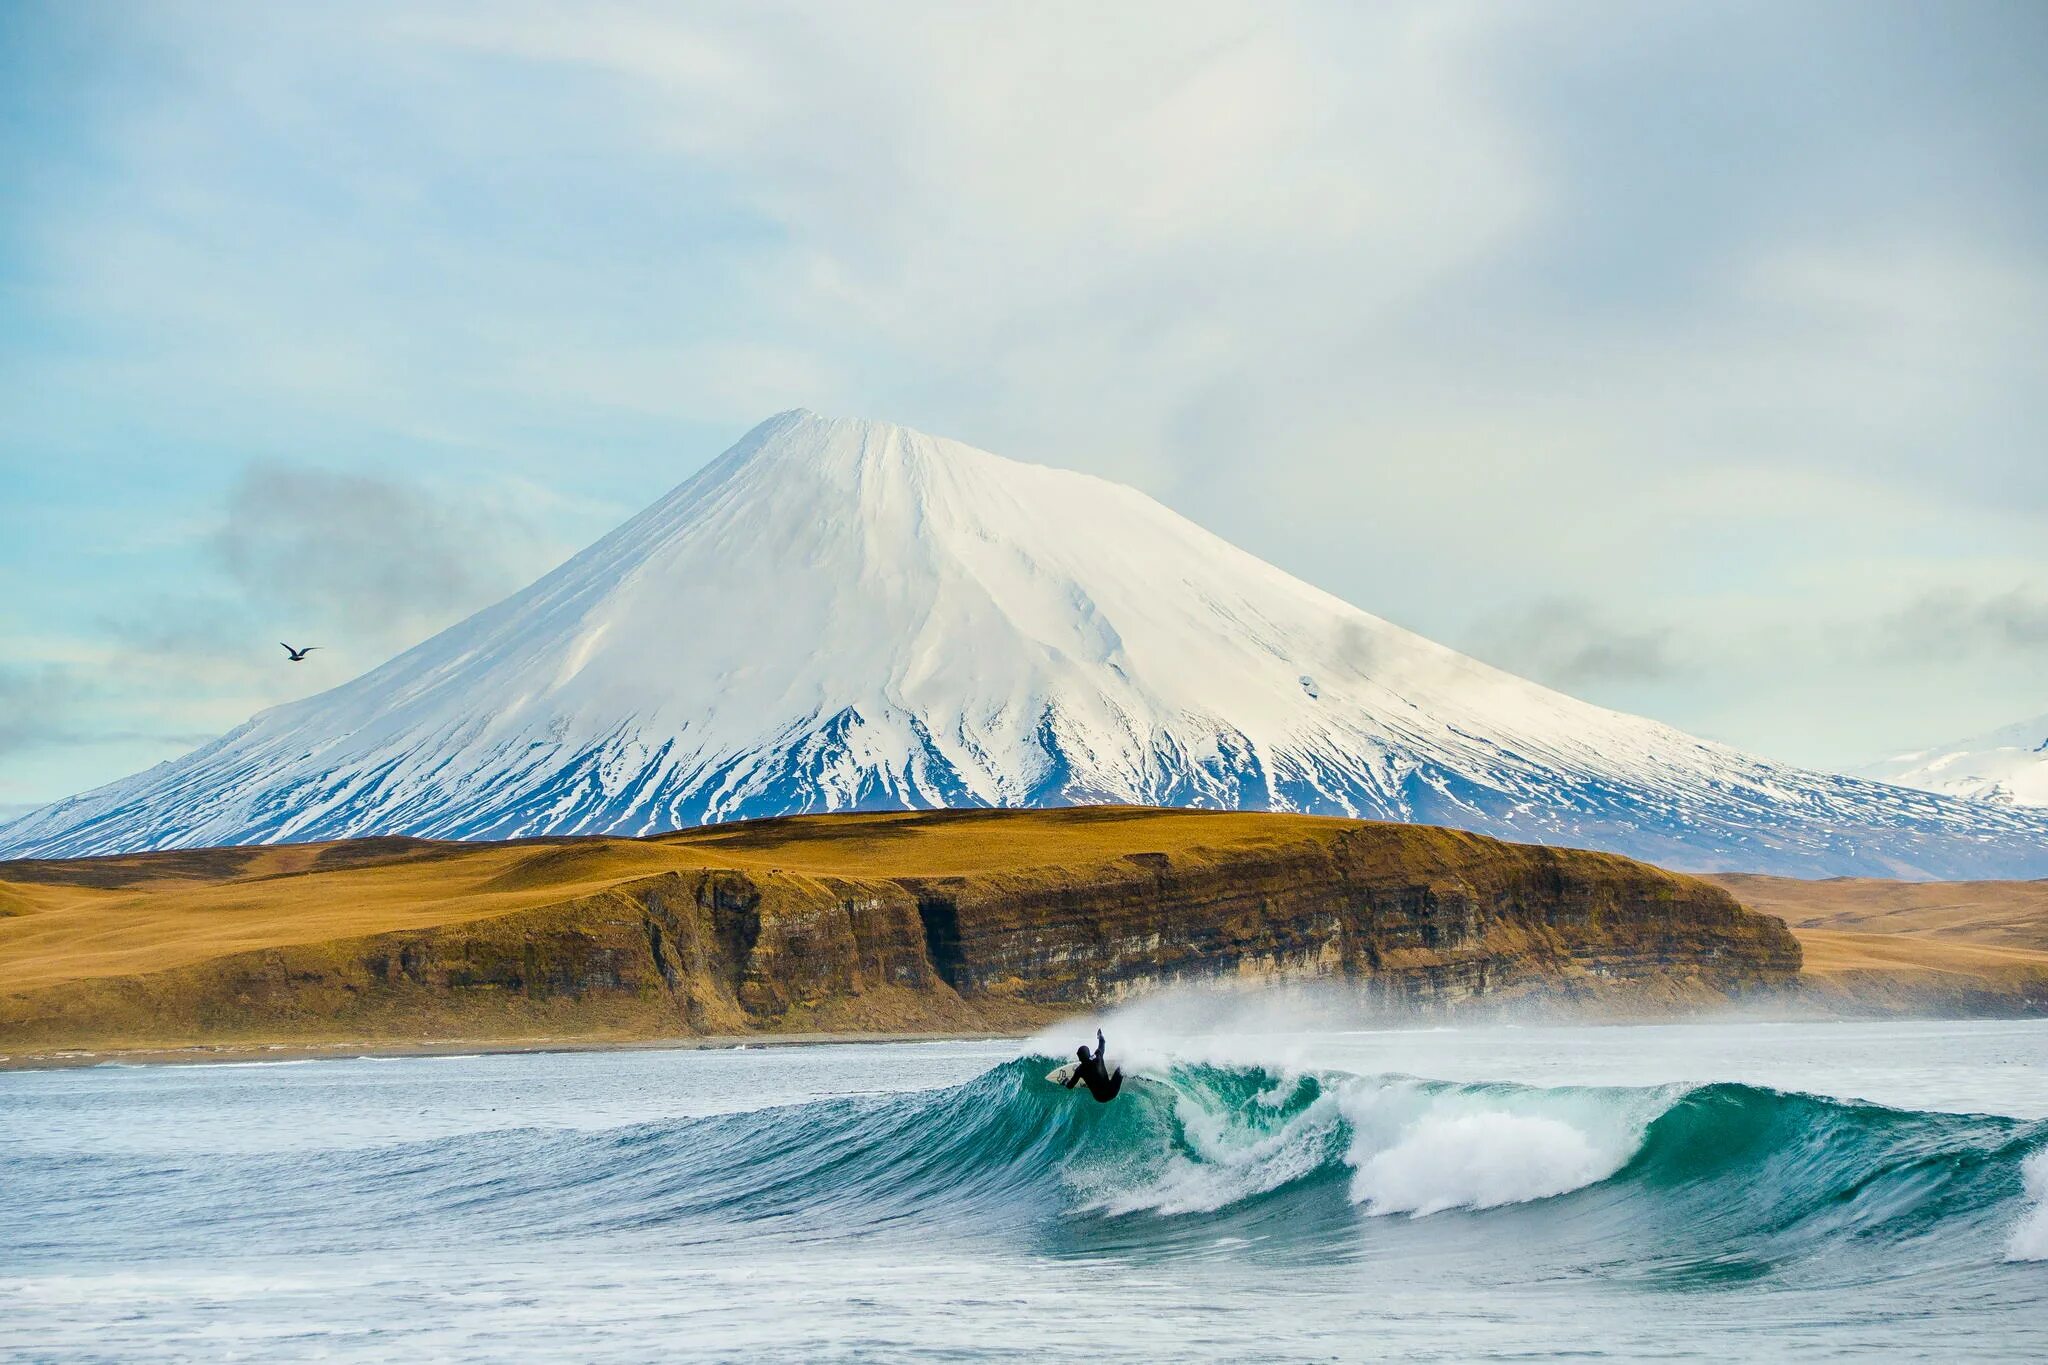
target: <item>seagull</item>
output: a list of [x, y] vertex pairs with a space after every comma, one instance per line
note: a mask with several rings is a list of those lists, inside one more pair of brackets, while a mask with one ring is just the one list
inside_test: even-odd
[[309, 646], [302, 648], [296, 648], [279, 641], [282, 648], [286, 650], [289, 657], [289, 661], [294, 663], [304, 661], [306, 655], [319, 647], [315, 646]]

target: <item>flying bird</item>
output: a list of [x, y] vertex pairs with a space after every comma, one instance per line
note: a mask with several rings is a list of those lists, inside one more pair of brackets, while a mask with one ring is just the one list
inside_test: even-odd
[[307, 654], [320, 647], [316, 646], [309, 646], [302, 648], [295, 648], [282, 642], [278, 643], [287, 651], [290, 662], [302, 662]]

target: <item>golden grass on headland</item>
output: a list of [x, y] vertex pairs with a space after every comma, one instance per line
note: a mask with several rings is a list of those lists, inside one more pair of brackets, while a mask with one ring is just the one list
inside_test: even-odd
[[1850, 1012], [2048, 1013], [2048, 880], [1936, 883], [1860, 878], [1809, 880], [1754, 874], [1711, 874], [1704, 878], [1724, 887], [1751, 908], [1784, 919], [1799, 939], [1804, 953], [1803, 976], [1814, 998]]
[[700, 829], [647, 839], [543, 839], [490, 845], [391, 839], [0, 865], [0, 1050], [414, 1043], [424, 1039], [600, 1042], [701, 1035], [1014, 1031], [1165, 984], [1219, 975], [1240, 982], [1303, 976], [1343, 976], [1392, 1010], [1544, 996], [1570, 1008], [1668, 1009], [1760, 990], [1797, 970], [1797, 945], [1708, 885], [1614, 855], [1513, 845], [1446, 829], [1274, 814], [1082, 808], [820, 816]]
[[[1344, 827], [1356, 822], [1305, 816], [1119, 808], [1003, 812], [997, 820], [982, 812], [830, 815], [707, 827], [649, 838], [556, 838], [484, 843], [385, 838], [270, 847], [239, 847], [47, 862], [0, 863], [0, 895], [22, 908], [0, 923], [0, 985], [18, 992], [85, 978], [154, 972], [240, 952], [481, 920], [578, 898], [666, 872], [722, 868], [839, 878], [1006, 876], [1062, 867], [1085, 871], [1142, 849], [1191, 862], [1285, 845], [1307, 829]], [[1427, 831], [1453, 841], [1473, 838], [1448, 831]]]
[[1907, 936], [2048, 952], [2048, 879], [2025, 881], [1918, 882], [1862, 878], [1811, 880], [1751, 874], [1713, 874], [1705, 878], [1724, 887], [1752, 908], [1780, 917], [1796, 929]]
[[[0, 865], [0, 1051], [15, 1057], [134, 1049], [185, 1058], [298, 1051], [616, 1045], [683, 1039], [1012, 1033], [1207, 961], [1232, 977], [1339, 973], [1438, 999], [1555, 987], [1567, 1003], [1639, 1014], [1695, 1007], [1797, 971], [1797, 949], [1700, 882], [1605, 854], [1521, 847], [1449, 830], [1272, 814], [1085, 808], [1046, 811], [849, 814], [710, 827], [646, 839], [572, 838], [477, 844], [392, 838]], [[2048, 1008], [2048, 917], [2030, 909], [2025, 882], [1993, 895], [1891, 883], [1803, 883], [1774, 878], [1719, 878], [1745, 901], [1793, 920], [1809, 958], [1786, 1004], [1861, 1012], [2019, 1013]], [[962, 925], [979, 935], [980, 962], [944, 962]], [[1872, 909], [1920, 937], [1868, 933]]]

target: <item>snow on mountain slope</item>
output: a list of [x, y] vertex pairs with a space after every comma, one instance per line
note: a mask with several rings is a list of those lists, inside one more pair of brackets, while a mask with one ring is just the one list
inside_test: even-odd
[[1977, 800], [2017, 806], [2048, 807], [2048, 715], [2042, 715], [1948, 746], [1900, 755], [1864, 769], [1864, 775], [1882, 781]]
[[1289, 809], [1441, 823], [1528, 840], [1613, 849], [1683, 867], [1954, 876], [2048, 874], [2048, 817], [1776, 765], [1535, 686], [1377, 619], [1227, 544], [1132, 489], [1078, 474], [1031, 466], [885, 424], [797, 412], [773, 417], [686, 483], [545, 578], [344, 686], [264, 713], [199, 751], [0, 827], [0, 856], [48, 856], [384, 833], [484, 839], [546, 833], [653, 832], [701, 822], [843, 808], [1120, 802]]

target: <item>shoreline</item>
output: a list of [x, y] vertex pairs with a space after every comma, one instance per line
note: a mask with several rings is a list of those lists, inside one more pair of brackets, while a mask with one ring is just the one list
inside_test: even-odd
[[683, 1036], [651, 1039], [473, 1039], [361, 1040], [326, 1043], [221, 1043], [119, 1048], [64, 1048], [0, 1054], [0, 1072], [87, 1069], [100, 1066], [166, 1066], [305, 1061], [596, 1052], [725, 1050], [876, 1043], [1007, 1041], [1029, 1038], [1032, 1034], [977, 1030], [964, 1032], [819, 1032], [772, 1034]]
[[[630, 1038], [575, 1037], [386, 1039], [272, 1043], [258, 1042], [167, 1044], [128, 1047], [46, 1048], [0, 1053], [0, 1072], [74, 1070], [106, 1066], [165, 1067], [368, 1059], [642, 1051], [698, 1051], [939, 1042], [1012, 1042], [1027, 1039], [1044, 1030], [983, 1029], [921, 1031], [821, 1031]], [[1824, 1023], [1871, 1024], [1890, 1022], [2023, 1022], [2043, 1019], [2040, 1012], [1885, 1008], [1844, 1009], [1845, 995], [1830, 1000], [1808, 995], [1691, 1011], [1614, 1013], [1595, 1010], [1536, 1011], [1521, 1014], [1482, 1010], [1453, 1016], [1402, 1016], [1352, 1021], [1373, 1031], [1432, 1031], [1445, 1027], [1606, 1027]]]

